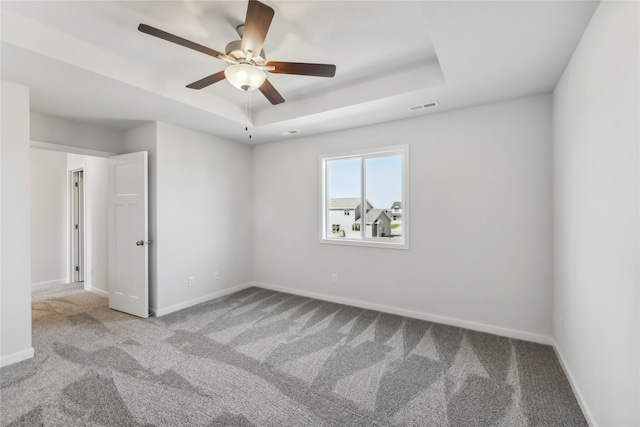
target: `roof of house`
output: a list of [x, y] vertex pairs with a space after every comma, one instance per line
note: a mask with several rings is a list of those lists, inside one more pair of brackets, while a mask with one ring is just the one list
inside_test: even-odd
[[398, 201], [397, 201], [393, 203], [392, 204], [390, 208], [390, 209], [399, 208], [397, 209], [402, 209], [402, 202]]
[[381, 215], [385, 215], [390, 220], [389, 216], [387, 214], [384, 209], [372, 209], [367, 212], [365, 219], [366, 223], [366, 224], [370, 224], [376, 221]]
[[361, 198], [329, 198], [328, 201], [328, 209], [354, 209], [360, 205]]
[[[328, 209], [332, 210], [335, 209], [356, 209], [360, 204], [361, 198], [329, 198], [328, 201]], [[367, 201], [367, 207], [371, 207], [371, 203]]]

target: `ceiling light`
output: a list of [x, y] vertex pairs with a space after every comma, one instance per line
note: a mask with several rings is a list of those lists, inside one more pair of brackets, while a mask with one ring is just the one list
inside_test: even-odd
[[266, 78], [266, 75], [264, 71], [249, 64], [243, 63], [231, 65], [226, 68], [224, 72], [226, 79], [235, 87], [244, 91], [251, 91], [259, 88], [264, 82]]

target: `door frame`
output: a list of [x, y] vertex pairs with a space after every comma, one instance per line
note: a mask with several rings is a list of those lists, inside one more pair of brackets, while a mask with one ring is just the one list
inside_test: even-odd
[[[68, 221], [68, 236], [69, 242], [68, 265], [68, 280], [70, 283], [75, 282], [84, 282], [86, 286], [86, 261], [87, 257], [86, 234], [86, 187], [84, 184], [85, 176], [85, 172], [84, 168], [78, 168], [68, 171], [69, 210]], [[76, 222], [78, 226], [78, 236], [76, 236]], [[76, 182], [78, 182], [78, 191], [76, 191]]]

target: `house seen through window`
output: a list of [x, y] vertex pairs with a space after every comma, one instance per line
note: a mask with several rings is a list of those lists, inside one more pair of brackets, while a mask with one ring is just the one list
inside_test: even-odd
[[407, 248], [407, 204], [408, 146], [396, 146], [351, 153], [321, 156], [323, 209], [322, 216], [323, 220], [321, 241], [329, 243], [352, 244], [367, 246], [383, 246]]

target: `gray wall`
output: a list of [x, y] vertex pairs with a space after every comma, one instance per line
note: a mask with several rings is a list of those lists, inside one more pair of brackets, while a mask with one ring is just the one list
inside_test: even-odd
[[558, 350], [572, 378], [585, 412], [593, 425], [640, 425], [639, 362], [640, 312], [639, 289], [640, 276], [639, 223], [639, 116], [639, 2], [610, 2], [600, 3], [554, 93], [554, 161], [555, 249], [554, 336]]
[[30, 188], [31, 206], [31, 280], [34, 285], [46, 284], [67, 283], [68, 277], [68, 246], [67, 211], [68, 207], [67, 192], [67, 153], [31, 148], [30, 153], [30, 160], [31, 182]]
[[[254, 217], [254, 280], [276, 288], [345, 302], [547, 343], [551, 332], [552, 281], [551, 134], [551, 95], [542, 95], [407, 120], [253, 147]], [[319, 155], [403, 143], [410, 144], [410, 250], [339, 246], [319, 243], [320, 227], [320, 184]], [[330, 284], [331, 273], [338, 273], [339, 284]]]
[[[157, 126], [156, 188], [157, 230], [157, 312], [162, 315], [204, 301], [228, 291], [232, 288], [250, 283], [252, 279], [252, 188], [251, 147], [187, 129], [160, 122]], [[195, 285], [189, 288], [188, 279], [192, 275], [195, 279]], [[213, 279], [216, 271], [220, 274], [218, 279]]]
[[88, 124], [36, 112], [30, 112], [30, 140], [82, 148], [107, 152], [112, 153], [118, 153], [122, 151], [124, 143], [124, 132], [106, 127]]
[[30, 175], [29, 126], [29, 88], [9, 82], [1, 81], [1, 98], [0, 173], [1, 177], [0, 256], [0, 367], [33, 357], [34, 351], [31, 345], [31, 250], [30, 227]]

